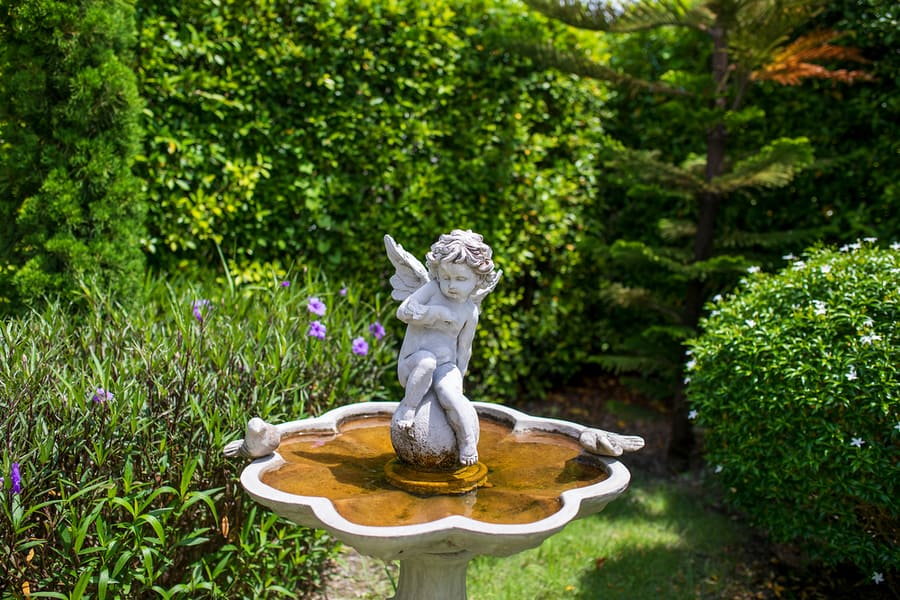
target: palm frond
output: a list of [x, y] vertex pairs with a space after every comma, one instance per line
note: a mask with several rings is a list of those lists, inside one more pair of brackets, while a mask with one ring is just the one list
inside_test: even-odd
[[770, 80], [783, 85], [799, 85], [803, 80], [811, 78], [828, 79], [844, 83], [852, 83], [856, 81], [871, 81], [875, 78], [868, 72], [860, 70], [830, 69], [818, 63], [822, 61], [848, 61], [863, 64], [868, 62], [857, 48], [834, 45], [832, 42], [841, 37], [842, 33], [829, 30], [824, 30], [802, 36], [774, 53], [771, 62], [752, 72], [751, 79], [757, 81]]
[[644, 308], [660, 314], [672, 322], [678, 322], [681, 314], [671, 306], [662, 301], [652, 292], [646, 288], [625, 286], [619, 283], [612, 283], [600, 291], [600, 297], [608, 303], [625, 308]]
[[738, 69], [747, 75], [771, 61], [773, 56], [788, 42], [792, 33], [809, 20], [827, 4], [826, 0], [738, 0], [734, 2], [725, 2], [732, 10], [728, 11], [729, 17], [724, 25], [729, 32], [729, 52]]
[[696, 195], [708, 189], [703, 177], [693, 172], [692, 164], [688, 165], [688, 169], [658, 160], [659, 152], [627, 149], [621, 149], [615, 158], [608, 162], [609, 167], [627, 169], [629, 172], [639, 174], [644, 181], [654, 183], [665, 187], [670, 190], [678, 191], [691, 195]]
[[741, 273], [745, 271], [750, 264], [748, 260], [742, 256], [738, 255], [726, 255], [722, 254], [703, 261], [697, 261], [687, 265], [689, 271], [692, 275], [692, 278], [702, 281], [708, 279], [709, 275], [718, 273], [731, 274]]
[[696, 222], [684, 219], [673, 219], [663, 218], [658, 221], [657, 227], [661, 237], [667, 241], [676, 241], [682, 239], [689, 239], [695, 236], [697, 228]]
[[549, 17], [580, 29], [626, 33], [668, 26], [677, 26], [705, 30], [714, 22], [715, 16], [708, 6], [708, 2], [693, 0], [647, 0], [637, 1], [625, 0], [593, 1], [585, 2], [574, 0], [525, 0], [528, 5]]
[[799, 171], [810, 166], [814, 160], [811, 146], [807, 137], [799, 138], [781, 138], [766, 146], [754, 155], [736, 164], [729, 173], [715, 179], [708, 185], [715, 194], [726, 194], [743, 189], [764, 187], [773, 188], [782, 187], [790, 182]]
[[764, 249], [781, 248], [799, 248], [804, 247], [821, 236], [821, 228], [809, 228], [805, 229], [794, 229], [786, 231], [752, 232], [748, 232], [734, 229], [721, 232], [717, 238], [716, 245], [723, 249], [746, 248], [760, 248]]
[[659, 94], [678, 96], [688, 95], [687, 90], [657, 81], [651, 81], [637, 78], [611, 68], [575, 51], [561, 50], [548, 43], [535, 43], [529, 40], [509, 39], [504, 41], [504, 46], [510, 51], [530, 58], [539, 68], [554, 69], [577, 76], [609, 82], [619, 86]]

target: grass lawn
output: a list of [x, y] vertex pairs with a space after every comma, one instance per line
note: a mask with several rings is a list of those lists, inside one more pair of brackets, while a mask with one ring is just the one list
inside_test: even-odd
[[[750, 535], [740, 525], [704, 502], [702, 488], [690, 481], [637, 479], [625, 494], [598, 514], [574, 522], [537, 548], [504, 558], [478, 557], [470, 563], [468, 574], [468, 595], [470, 600], [504, 600], [573, 598], [614, 600], [618, 599], [657, 598], [669, 600], [732, 597], [737, 596], [733, 580], [741, 565], [741, 544]], [[396, 580], [396, 567], [371, 558], [349, 555], [325, 596], [330, 600], [385, 598], [391, 596], [391, 579]]]
[[722, 596], [736, 568], [740, 553], [735, 551], [748, 534], [728, 517], [704, 505], [700, 491], [689, 484], [646, 480], [634, 482], [630, 490], [600, 513], [574, 522], [537, 548], [505, 558], [480, 557], [470, 564], [468, 582], [470, 600], [538, 598], [573, 598], [613, 600], [643, 598], [687, 599]]

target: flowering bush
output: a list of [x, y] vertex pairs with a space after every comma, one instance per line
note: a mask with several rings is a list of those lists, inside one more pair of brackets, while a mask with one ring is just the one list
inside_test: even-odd
[[871, 240], [834, 250], [818, 249], [803, 258], [785, 257], [792, 263], [778, 275], [751, 274], [732, 298], [715, 302], [709, 317], [702, 323], [704, 334], [692, 344], [688, 390], [693, 416], [705, 432], [707, 459], [731, 501], [778, 540], [798, 542], [812, 557], [830, 564], [852, 562], [875, 581], [900, 570], [900, 477], [897, 472], [900, 444], [900, 244], [881, 250]]
[[[255, 415], [275, 423], [319, 413], [339, 403], [372, 399], [380, 394], [384, 374], [393, 359], [390, 335], [381, 341], [367, 329], [382, 318], [377, 297], [365, 303], [352, 287], [343, 296], [320, 281], [309, 280], [285, 287], [280, 280], [253, 288], [215, 287], [202, 290], [151, 284], [141, 309], [132, 311], [112, 303], [99, 289], [84, 291], [90, 311], [75, 319], [57, 306], [0, 325], [0, 586], [0, 598], [37, 596], [67, 598], [85, 597], [248, 598], [303, 595], [319, 586], [333, 546], [327, 535], [287, 523], [250, 501], [238, 484], [241, 461], [226, 461], [221, 450], [228, 441], [242, 436], [248, 419]], [[322, 327], [322, 337], [308, 337], [307, 330], [314, 318]], [[311, 296], [316, 296], [321, 315], [306, 310]]]

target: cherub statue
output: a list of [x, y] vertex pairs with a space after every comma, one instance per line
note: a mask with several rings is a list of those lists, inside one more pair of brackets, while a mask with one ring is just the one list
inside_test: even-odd
[[388, 235], [384, 237], [387, 254], [397, 272], [390, 279], [393, 289], [392, 297], [402, 302], [396, 316], [408, 325], [398, 360], [398, 377], [406, 392], [397, 409], [396, 423], [401, 430], [409, 430], [412, 426], [417, 409], [429, 390], [433, 391], [455, 435], [461, 464], [472, 465], [478, 462], [477, 446], [479, 431], [477, 415], [463, 392], [463, 378], [468, 368], [481, 302], [495, 287], [503, 272], [494, 270], [491, 248], [484, 243], [482, 236], [471, 231], [454, 230], [434, 243], [426, 257], [427, 268]]

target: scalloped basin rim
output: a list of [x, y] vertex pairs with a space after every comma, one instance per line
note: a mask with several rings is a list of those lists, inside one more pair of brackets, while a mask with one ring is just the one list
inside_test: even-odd
[[[352, 546], [366, 545], [365, 539], [391, 540], [401, 545], [413, 537], [421, 543], [427, 538], [451, 539], [456, 534], [465, 534], [465, 538], [521, 537], [530, 539], [533, 546], [561, 529], [572, 520], [600, 511], [609, 502], [625, 491], [630, 480], [630, 473], [624, 465], [614, 458], [598, 456], [608, 471], [608, 478], [595, 484], [561, 492], [561, 509], [544, 519], [524, 524], [505, 524], [489, 523], [458, 515], [453, 515], [422, 524], [391, 526], [360, 525], [342, 517], [329, 499], [321, 496], [303, 496], [287, 493], [263, 483], [261, 479], [263, 472], [280, 467], [285, 462], [277, 452], [269, 456], [252, 461], [241, 473], [241, 483], [251, 497], [280, 515], [303, 525], [325, 529]], [[316, 418], [287, 422], [276, 426], [283, 434], [326, 432], [339, 433], [342, 422], [363, 417], [392, 415], [398, 402], [364, 402], [336, 408]], [[567, 435], [576, 439], [587, 427], [564, 421], [531, 416], [511, 408], [496, 404], [473, 402], [479, 416], [507, 424], [516, 432], [537, 431]]]

